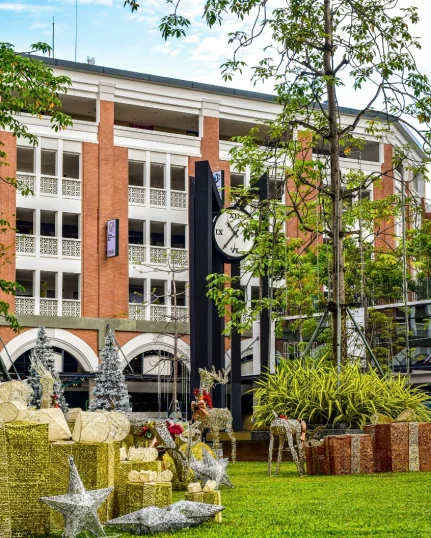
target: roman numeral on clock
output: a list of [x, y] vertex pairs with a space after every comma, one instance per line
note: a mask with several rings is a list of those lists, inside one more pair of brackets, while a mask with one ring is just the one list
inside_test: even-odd
[[223, 235], [223, 230], [221, 229], [216, 228], [215, 230], [215, 234], [220, 236]]

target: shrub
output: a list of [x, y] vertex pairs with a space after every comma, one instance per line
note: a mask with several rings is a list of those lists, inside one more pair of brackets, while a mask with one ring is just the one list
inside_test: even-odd
[[310, 423], [346, 423], [352, 427], [362, 427], [375, 412], [395, 418], [404, 410], [408, 408], [415, 411], [416, 419], [420, 421], [431, 421], [431, 410], [424, 404], [430, 397], [419, 388], [413, 388], [404, 377], [387, 376], [382, 378], [373, 370], [363, 374], [358, 365], [349, 364], [342, 366], [337, 391], [337, 369], [333, 364], [323, 360], [318, 362], [308, 359], [304, 361], [298, 360], [281, 360], [274, 374], [264, 373], [257, 382], [258, 389], [254, 389], [256, 403], [253, 416], [255, 428], [270, 424], [274, 417], [273, 412], [293, 418], [302, 419]]

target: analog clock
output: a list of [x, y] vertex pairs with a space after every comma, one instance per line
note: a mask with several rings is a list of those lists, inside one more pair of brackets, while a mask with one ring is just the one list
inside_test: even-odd
[[243, 210], [232, 208], [220, 213], [214, 218], [213, 227], [214, 242], [218, 250], [226, 257], [232, 260], [239, 260], [243, 258], [249, 253], [252, 248], [254, 243], [252, 238], [246, 238], [244, 234], [244, 225], [250, 218], [249, 214]]

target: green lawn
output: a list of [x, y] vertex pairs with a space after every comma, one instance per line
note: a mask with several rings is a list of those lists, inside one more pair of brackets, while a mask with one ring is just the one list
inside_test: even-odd
[[[215, 538], [233, 537], [250, 538], [296, 537], [316, 538], [327, 537], [392, 537], [431, 538], [431, 504], [430, 500], [431, 473], [405, 473], [334, 477], [320, 476], [298, 478], [293, 463], [283, 463], [281, 476], [267, 477], [265, 463], [241, 463], [230, 466], [229, 475], [236, 489], [222, 488], [222, 503], [225, 507], [222, 524], [208, 523], [196, 528], [176, 533], [176, 537]], [[108, 536], [126, 538], [131, 535], [108, 531]], [[183, 492], [174, 492], [174, 501], [183, 498]], [[162, 533], [155, 536], [172, 538], [173, 534]]]

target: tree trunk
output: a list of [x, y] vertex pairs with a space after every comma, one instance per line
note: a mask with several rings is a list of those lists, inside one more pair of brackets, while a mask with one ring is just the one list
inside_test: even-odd
[[[332, 230], [332, 286], [333, 306], [332, 310], [333, 328], [332, 343], [333, 359], [339, 365], [347, 359], [347, 340], [345, 294], [345, 275], [343, 245], [342, 214], [341, 177], [339, 151], [339, 132], [336, 93], [336, 88], [333, 79], [328, 78], [326, 83], [328, 108], [328, 120], [329, 124], [328, 137], [330, 156], [330, 177], [332, 204], [331, 226]], [[324, 0], [324, 20], [326, 36], [324, 50], [324, 71], [326, 76], [333, 77], [333, 58], [334, 50], [333, 45], [331, 0]]]

